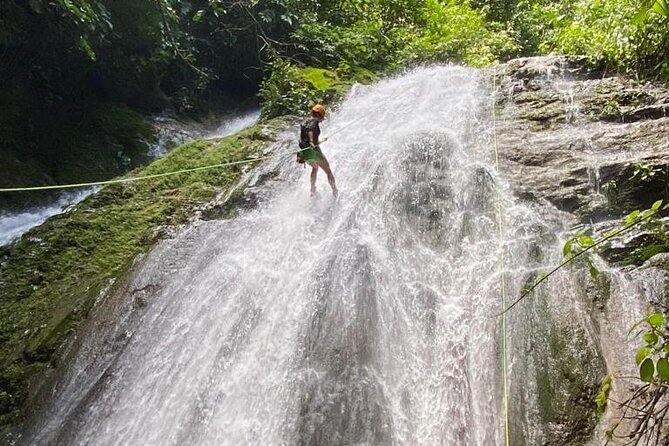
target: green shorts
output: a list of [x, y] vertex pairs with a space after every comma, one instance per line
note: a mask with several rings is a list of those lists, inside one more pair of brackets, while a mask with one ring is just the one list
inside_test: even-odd
[[300, 153], [305, 162], [309, 163], [311, 165], [326, 159], [319, 147], [310, 147], [303, 149]]

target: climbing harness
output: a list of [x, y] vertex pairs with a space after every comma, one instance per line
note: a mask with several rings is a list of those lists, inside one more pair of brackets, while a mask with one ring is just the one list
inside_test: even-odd
[[[309, 153], [304, 151], [310, 149], [314, 150], [309, 143], [303, 140], [305, 133], [304, 124], [302, 124], [300, 128], [300, 140], [297, 142], [301, 150], [297, 152], [296, 158], [296, 162], [306, 168], [306, 161], [305, 154], [309, 155]], [[320, 140], [319, 145], [326, 142], [334, 135], [352, 126], [362, 120], [365, 116], [363, 116], [341, 127], [333, 132], [331, 132], [329, 136]], [[320, 155], [322, 156], [322, 152]]]
[[[509, 417], [509, 398], [508, 379], [507, 346], [506, 312], [501, 312], [501, 331], [502, 357], [504, 421], [505, 441], [506, 446], [510, 446]], [[496, 210], [499, 241], [499, 261], [500, 289], [503, 311], [506, 307], [505, 259], [504, 254], [504, 235], [505, 233], [503, 219], [502, 198], [499, 186], [496, 186], [496, 193], [497, 197]], [[493, 75], [492, 102], [491, 106], [492, 116], [492, 133], [496, 172], [499, 176], [499, 161], [498, 146], [496, 132], [496, 125], [495, 96], [497, 87], [496, 84], [496, 69], [493, 69]]]

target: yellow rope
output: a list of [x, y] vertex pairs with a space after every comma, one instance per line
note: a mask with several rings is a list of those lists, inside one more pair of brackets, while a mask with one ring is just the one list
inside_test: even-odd
[[134, 177], [116, 179], [104, 181], [72, 184], [28, 187], [6, 188], [0, 189], [0, 193], [47, 190], [75, 188], [108, 185], [113, 184], [133, 182], [174, 175], [231, 166], [251, 163], [271, 158], [298, 153], [299, 150], [296, 151], [286, 152], [255, 158], [238, 161], [210, 165], [194, 168], [185, 169], [157, 174]]
[[[506, 446], [510, 446], [509, 417], [508, 369], [507, 358], [507, 343], [506, 320], [506, 314], [502, 313], [502, 357], [503, 379], [504, 428], [505, 430], [505, 442]], [[503, 242], [505, 233], [504, 228], [502, 206], [502, 198], [500, 188], [496, 186], [497, 200], [497, 220], [499, 231], [499, 250], [500, 256], [499, 267], [502, 304], [502, 309], [506, 309], [506, 288], [504, 272], [505, 272], [505, 266], [504, 247]], [[499, 159], [496, 126], [495, 97], [496, 89], [496, 71], [494, 68], [493, 73], [492, 106], [493, 138], [493, 144], [495, 159], [495, 165], [496, 173], [499, 174]]]
[[[140, 181], [149, 179], [211, 169], [249, 163], [280, 156], [299, 153], [301, 150], [286, 152], [256, 158], [233, 162], [209, 165], [196, 168], [186, 169], [158, 174], [146, 175], [145, 176], [124, 178], [95, 182], [69, 184], [61, 185], [40, 186], [7, 188], [0, 188], [0, 193], [64, 189], [97, 186]], [[363, 119], [365, 115], [333, 132], [326, 138], [320, 141], [321, 143], [325, 142], [335, 134], [349, 127]]]

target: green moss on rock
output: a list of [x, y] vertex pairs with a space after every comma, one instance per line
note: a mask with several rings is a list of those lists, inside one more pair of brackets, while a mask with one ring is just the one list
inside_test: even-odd
[[[78, 205], [73, 211], [53, 218], [23, 236], [21, 240], [0, 251], [0, 430], [19, 420], [21, 408], [31, 390], [29, 383], [36, 382], [55, 362], [58, 350], [89, 312], [101, 291], [111, 280], [124, 278], [137, 255], [148, 250], [157, 239], [155, 235], [157, 226], [184, 224], [193, 212], [219, 194], [228, 190], [239, 182], [244, 166], [238, 165], [109, 186]], [[256, 126], [224, 139], [196, 141], [177, 148], [164, 158], [135, 173], [135, 175], [148, 175], [235, 161], [261, 155], [272, 140], [273, 131], [280, 125], [281, 120], [273, 120], [262, 126]], [[265, 135], [263, 139], [255, 138], [259, 134]]]
[[589, 439], [596, 424], [595, 410], [596, 412], [595, 396], [604, 371], [604, 365], [600, 355], [587, 340], [587, 333], [580, 328], [565, 326], [557, 330], [551, 330], [548, 336], [548, 349], [549, 357], [539, 359], [543, 364], [538, 365], [536, 378], [539, 415], [546, 430], [546, 445], [585, 445]]
[[342, 73], [343, 77], [334, 71], [326, 69], [313, 67], [297, 67], [284, 60], [276, 60], [272, 65], [272, 75], [264, 81], [259, 94], [262, 100], [262, 117], [267, 118], [288, 114], [303, 114], [307, 111], [309, 106], [315, 103], [332, 103], [341, 98], [351, 87], [355, 82], [368, 83], [376, 79], [375, 75], [368, 70], [358, 69], [349, 69]]

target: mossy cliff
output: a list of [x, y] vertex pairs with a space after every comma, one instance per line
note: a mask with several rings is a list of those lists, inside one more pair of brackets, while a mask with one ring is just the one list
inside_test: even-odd
[[[65, 343], [86, 318], [99, 296], [112, 294], [108, 288], [121, 285], [139, 254], [146, 252], [171, 228], [186, 222], [201, 208], [206, 213], [229, 213], [234, 210], [237, 190], [225, 205], [206, 210], [207, 204], [228, 193], [240, 180], [242, 172], [257, 162], [109, 186], [87, 199], [70, 212], [53, 218], [23, 236], [20, 241], [0, 250], [0, 430], [16, 425], [26, 413], [25, 402], [57, 365]], [[278, 78], [274, 76], [265, 83], [262, 123], [223, 139], [195, 141], [175, 149], [164, 158], [133, 172], [134, 176], [148, 175], [240, 160], [261, 155], [274, 141], [275, 133], [286, 124], [288, 118], [274, 116], [303, 113], [315, 102], [330, 104], [343, 96], [355, 82], [368, 83], [376, 78], [374, 74], [362, 69], [337, 73], [322, 68], [286, 66]], [[94, 161], [83, 159], [68, 160], [71, 169], [84, 168], [81, 164]], [[128, 129], [128, 135], [137, 135], [136, 126]], [[80, 181], [97, 179], [85, 175]], [[151, 137], [147, 134], [136, 145]]]
[[[121, 282], [139, 254], [147, 251], [161, 236], [161, 228], [172, 227], [186, 222], [195, 210], [228, 191], [239, 182], [243, 171], [255, 163], [189, 173], [109, 186], [83, 202], [70, 212], [51, 219], [41, 226], [32, 230], [19, 241], [0, 251], [0, 428], [6, 428], [19, 420], [24, 402], [38, 382], [53, 368], [63, 344], [85, 318], [103, 289], [113, 283]], [[132, 174], [148, 175], [257, 157], [273, 142], [274, 134], [283, 121], [277, 118], [223, 139], [197, 141], [177, 148], [166, 157]]]

